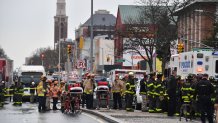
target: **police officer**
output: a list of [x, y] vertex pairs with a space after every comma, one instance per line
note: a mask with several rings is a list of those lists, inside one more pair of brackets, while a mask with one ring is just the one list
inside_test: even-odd
[[148, 109], [149, 113], [154, 113], [155, 111], [155, 94], [154, 96], [155, 90], [155, 86], [156, 80], [155, 82], [156, 74], [157, 73], [150, 73], [150, 77], [148, 83], [147, 82], [147, 87], [148, 91], [147, 91], [149, 102], [149, 111]]
[[208, 75], [207, 74], [203, 74], [203, 76], [202, 80], [198, 83], [197, 83], [195, 91], [196, 91], [196, 93], [198, 101], [201, 114], [201, 119], [202, 123], [205, 123], [206, 121], [205, 117], [207, 116], [207, 118], [209, 122], [209, 123], [213, 123], [213, 110], [214, 112], [213, 105], [211, 100], [211, 96], [214, 92], [214, 88], [213, 86], [208, 79]]
[[135, 90], [135, 83], [134, 76], [133, 72], [129, 72], [129, 78], [126, 84], [126, 92], [125, 90], [126, 96], [125, 94], [126, 102], [126, 111], [134, 111], [132, 107], [132, 104], [134, 96], [136, 91]]
[[172, 71], [172, 75], [171, 75], [167, 84], [167, 93], [169, 97], [168, 110], [168, 116], [173, 116], [176, 112], [176, 103], [177, 105], [176, 96], [177, 81], [176, 76], [176, 71], [174, 71], [176, 70]]
[[148, 77], [146, 73], [145, 72], [143, 76], [145, 77], [140, 81], [140, 94], [142, 97], [142, 103], [141, 108], [142, 112], [146, 112], [147, 110], [147, 81]]

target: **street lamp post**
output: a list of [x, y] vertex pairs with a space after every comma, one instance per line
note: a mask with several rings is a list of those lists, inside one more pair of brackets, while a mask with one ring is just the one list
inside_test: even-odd
[[91, 48], [90, 57], [90, 72], [93, 72], [93, 0], [91, 0], [91, 28], [90, 26], [91, 32], [91, 47], [90, 50]]

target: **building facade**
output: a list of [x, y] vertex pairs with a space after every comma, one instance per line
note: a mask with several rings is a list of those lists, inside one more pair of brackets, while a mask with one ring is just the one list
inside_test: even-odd
[[[109, 13], [109, 11], [103, 10], [97, 10], [93, 15], [93, 52], [94, 58], [91, 59], [96, 60], [96, 56], [95, 51], [101, 50], [101, 46], [97, 45], [96, 44], [96, 43], [99, 38], [99, 37], [103, 36], [105, 40], [113, 40], [116, 18], [115, 16]], [[83, 44], [83, 48], [80, 48], [78, 47], [78, 55], [77, 53], [78, 58], [86, 61], [86, 66], [88, 71], [90, 69], [89, 66], [90, 66], [89, 62], [91, 58], [90, 57], [90, 53], [91, 37], [90, 39], [91, 16], [85, 23], [80, 25], [78, 29], [76, 29], [75, 35], [76, 41], [78, 45], [77, 46], [79, 46], [80, 42], [80, 37], [82, 36], [84, 40]], [[97, 70], [97, 66], [100, 64], [94, 64], [93, 69]]]
[[193, 49], [191, 48], [207, 47], [202, 42], [208, 39], [212, 36], [214, 29], [214, 24], [217, 18], [218, 6], [218, 1], [216, 0], [189, 0], [187, 4], [186, 2], [186, 5], [181, 5], [179, 9], [175, 12], [175, 15], [178, 16], [178, 39], [179, 43], [183, 43], [184, 45], [184, 51], [189, 51]]

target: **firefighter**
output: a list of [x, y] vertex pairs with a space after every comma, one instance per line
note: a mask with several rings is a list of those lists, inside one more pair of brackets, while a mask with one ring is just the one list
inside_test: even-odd
[[[46, 76], [42, 75], [40, 79], [41, 81], [39, 83], [40, 87], [39, 91], [40, 93], [40, 97], [38, 94], [38, 98], [39, 96], [40, 98], [39, 102], [40, 101], [39, 103], [41, 104], [39, 110], [40, 113], [41, 111], [44, 112], [46, 111], [46, 105], [45, 107], [46, 103], [46, 91], [47, 87], [46, 80], [47, 80]], [[44, 94], [42, 94], [43, 91]], [[42, 89], [41, 87], [42, 85]]]
[[12, 84], [10, 87], [9, 92], [10, 98], [9, 101], [10, 99], [10, 103], [13, 98], [15, 88], [15, 84]]
[[155, 85], [156, 81], [155, 83], [156, 75], [156, 73], [152, 73], [154, 72], [150, 73], [150, 77], [148, 83], [147, 82], [147, 87], [148, 91], [147, 91], [149, 102], [149, 111], [148, 109], [149, 113], [154, 113], [155, 111], [155, 94], [154, 96], [155, 90]]
[[167, 84], [167, 93], [169, 97], [168, 110], [168, 116], [173, 116], [176, 112], [176, 103], [177, 105], [176, 96], [176, 91], [177, 85], [176, 72], [174, 69], [172, 72], [172, 75], [171, 75]]
[[54, 84], [53, 88], [51, 89], [53, 102], [53, 110], [57, 110], [57, 106], [56, 106], [58, 102], [58, 96], [59, 92], [58, 81], [55, 81]]
[[4, 97], [5, 91], [4, 89], [5, 85], [4, 87], [4, 82], [3, 80], [0, 84], [0, 107], [3, 107], [4, 103]]
[[146, 73], [145, 72], [143, 76], [145, 77], [140, 81], [140, 94], [142, 97], [142, 103], [141, 108], [142, 112], [146, 112], [147, 110], [147, 81], [148, 77]]
[[30, 98], [30, 103], [34, 103], [35, 98], [34, 100], [36, 88], [35, 82], [32, 82], [30, 86], [30, 95], [31, 93]]
[[23, 91], [24, 93], [23, 87], [21, 82], [18, 82], [16, 88], [15, 89], [14, 98], [13, 103], [14, 101], [14, 105], [18, 105], [21, 106], [22, 105], [22, 101]]
[[50, 102], [52, 94], [51, 91], [51, 87], [52, 81], [51, 80], [47, 80], [46, 85], [47, 83], [46, 91], [46, 95], [45, 93], [46, 99], [45, 103], [46, 101], [45, 106], [47, 111], [52, 109], [50, 107], [51, 100]]
[[[209, 122], [209, 123], [213, 123], [213, 110], [214, 112], [213, 105], [211, 100], [211, 96], [214, 92], [214, 88], [213, 86], [208, 79], [208, 74], [203, 74], [203, 77], [201, 81], [197, 83], [195, 91], [196, 91], [196, 93], [198, 101], [201, 114], [201, 119], [202, 123], [205, 123], [206, 121], [205, 117], [207, 116], [207, 118]], [[204, 115], [207, 114], [206, 116]]]
[[119, 109], [122, 109], [122, 102], [121, 97], [122, 89], [123, 87], [122, 82], [119, 78], [119, 76], [117, 73], [115, 76], [115, 79], [113, 83], [112, 84], [113, 101], [113, 109], [117, 109], [117, 102], [119, 106]]
[[133, 99], [136, 92], [135, 88], [135, 84], [134, 73], [133, 72], [129, 72], [129, 78], [126, 84], [126, 91], [125, 92], [126, 96], [125, 94], [126, 102], [126, 111], [134, 111], [132, 107]]
[[[190, 87], [192, 87], [193, 75], [194, 74], [188, 74], [188, 76], [186, 82], [184, 82], [181, 89], [182, 103], [183, 104], [190, 104], [191, 105], [192, 104], [193, 96], [193, 89]], [[193, 112], [190, 112], [191, 110], [190, 108], [188, 112], [185, 113], [188, 113], [184, 115], [191, 115], [189, 114]]]
[[90, 74], [89, 76], [88, 74], [88, 78], [84, 83], [84, 92], [86, 95], [86, 108], [89, 109], [93, 109], [93, 92], [95, 87], [94, 83], [95, 85], [94, 74]]
[[43, 84], [44, 83], [40, 82], [37, 87], [38, 103], [39, 102], [38, 106], [38, 110], [39, 112], [43, 111], [44, 113], [45, 109], [44, 98], [45, 91], [47, 91], [43, 88]]
[[162, 80], [163, 74], [159, 72], [158, 74], [157, 72], [157, 79], [154, 84], [154, 90], [155, 88], [154, 92], [155, 90], [154, 94], [155, 108], [155, 112], [162, 112], [161, 105], [161, 101], [162, 101], [164, 97], [163, 98], [164, 94], [164, 91], [162, 83]]

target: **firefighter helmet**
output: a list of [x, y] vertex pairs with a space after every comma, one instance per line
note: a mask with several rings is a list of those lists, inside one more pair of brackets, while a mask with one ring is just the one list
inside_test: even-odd
[[133, 72], [129, 72], [129, 76], [133, 76], [135, 74]]
[[209, 79], [212, 83], [215, 79], [213, 76], [210, 76]]

